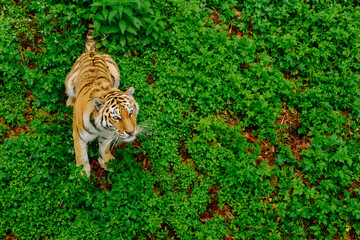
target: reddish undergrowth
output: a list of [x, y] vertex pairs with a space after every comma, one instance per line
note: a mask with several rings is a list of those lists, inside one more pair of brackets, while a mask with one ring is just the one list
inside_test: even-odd
[[[148, 157], [143, 154], [143, 151], [139, 151], [141, 152], [134, 154], [134, 160], [135, 158], [137, 163], [142, 163], [142, 169], [147, 172], [151, 172], [152, 170], [151, 165], [151, 161]], [[114, 154], [116, 150], [120, 148], [122, 149], [126, 147], [127, 147], [128, 144], [124, 142], [122, 142], [112, 147], [112, 154]], [[131, 149], [142, 149], [141, 142], [138, 140], [136, 140], [132, 142], [132, 145]]]
[[[91, 174], [91, 179], [94, 180], [94, 184], [95, 186], [103, 189], [109, 191], [111, 190], [111, 185], [112, 181], [108, 177], [108, 171], [102, 168], [96, 159], [90, 160], [92, 174], [94, 172], [95, 178]], [[147, 172], [151, 172], [152, 171], [150, 159], [146, 156], [144, 155], [142, 151], [140, 151], [140, 152], [133, 155], [136, 162], [138, 163], [142, 163], [142, 169]], [[126, 147], [128, 147], [126, 142], [122, 142], [112, 147], [111, 152], [113, 154], [115, 154], [115, 151], [120, 148], [122, 149]], [[135, 140], [132, 144], [132, 149], [136, 148], [141, 149], [142, 149], [141, 142], [137, 140]]]
[[95, 180], [94, 177], [91, 173], [91, 178], [94, 182], [94, 185], [107, 191], [110, 191], [111, 189], [111, 181], [108, 177], [108, 171], [107, 171], [101, 167], [97, 160], [91, 160], [91, 172], [95, 174]]
[[286, 125], [287, 127], [285, 130], [280, 130], [280, 134], [286, 138], [285, 145], [290, 147], [292, 155], [296, 157], [296, 159], [300, 162], [302, 161], [302, 157], [301, 153], [302, 151], [311, 147], [309, 138], [304, 135], [298, 134], [298, 131], [301, 127], [301, 118], [297, 111], [293, 109], [289, 109], [284, 103], [283, 109], [282, 107], [282, 112], [278, 118], [277, 117], [276, 123], [279, 127]]
[[[6, 123], [1, 117], [0, 120], [0, 124], [2, 125], [6, 125], [9, 129], [5, 135], [4, 135], [3, 139], [7, 139], [11, 137], [16, 137], [20, 134], [22, 133], [26, 134], [27, 133], [32, 132], [29, 127], [33, 120], [34, 116], [32, 112], [32, 108], [33, 104], [35, 98], [29, 90], [26, 94], [26, 98], [29, 100], [29, 104], [24, 110], [25, 113], [27, 113], [20, 117], [22, 117], [26, 120], [24, 125], [12, 125], [8, 123]], [[1, 144], [3, 142], [1, 141], [0, 141]]]
[[218, 193], [217, 193], [220, 189], [220, 187], [216, 186], [212, 187], [208, 189], [208, 194], [213, 196], [210, 202], [207, 206], [205, 212], [200, 214], [200, 220], [203, 224], [210, 220], [215, 216], [219, 216], [223, 217], [225, 221], [229, 222], [235, 218], [234, 214], [232, 213], [230, 205], [226, 205], [222, 208], [219, 207], [219, 202]]
[[[251, 38], [253, 38], [253, 33], [252, 33], [254, 25], [249, 21], [245, 21], [245, 22], [247, 26], [247, 31], [240, 31], [240, 29], [233, 24], [229, 23], [226, 23], [221, 20], [221, 16], [219, 12], [216, 9], [212, 8], [213, 12], [210, 14], [208, 18], [211, 19], [213, 24], [216, 25], [227, 26], [226, 31], [230, 32], [226, 35], [230, 38], [233, 36], [242, 37], [246, 35], [250, 37]], [[245, 20], [242, 20], [244, 17], [241, 11], [238, 10], [234, 8], [232, 10], [234, 13], [233, 21], [239, 21], [243, 22]]]

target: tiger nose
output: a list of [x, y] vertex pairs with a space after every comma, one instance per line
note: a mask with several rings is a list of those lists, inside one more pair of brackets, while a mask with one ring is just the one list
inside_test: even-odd
[[131, 136], [134, 132], [134, 130], [132, 131], [126, 131], [124, 132]]

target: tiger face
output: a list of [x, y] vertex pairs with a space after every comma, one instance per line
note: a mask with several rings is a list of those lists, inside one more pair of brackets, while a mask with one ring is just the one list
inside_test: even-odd
[[114, 139], [126, 142], [130, 142], [136, 139], [136, 135], [139, 131], [139, 128], [136, 122], [136, 118], [139, 111], [139, 107], [132, 95], [133, 95], [134, 91], [134, 87], [130, 87], [124, 92], [114, 92], [107, 95], [102, 99], [98, 98], [94, 98], [92, 101], [94, 106], [99, 112], [101, 117], [100, 121], [100, 125], [107, 130], [115, 133]]

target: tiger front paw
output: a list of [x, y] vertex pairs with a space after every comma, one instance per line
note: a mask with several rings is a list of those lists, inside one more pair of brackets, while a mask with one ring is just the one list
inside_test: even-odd
[[100, 165], [103, 169], [108, 170], [107, 164], [110, 160], [114, 160], [114, 158], [105, 160], [101, 158], [99, 158], [98, 161]]
[[84, 174], [84, 172], [89, 179], [91, 175], [91, 167], [89, 166], [83, 166], [85, 167], [81, 170], [80, 171], [81, 176], [85, 175]]

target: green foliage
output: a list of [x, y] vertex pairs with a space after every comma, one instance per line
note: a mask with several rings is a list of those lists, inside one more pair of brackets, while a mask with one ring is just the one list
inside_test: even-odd
[[[2, 4], [0, 14], [0, 235], [22, 239], [93, 239], [284, 239], [357, 239], [360, 233], [359, 176], [360, 105], [359, 72], [360, 7], [356, 1], [290, 1], [246, 0], [208, 1], [194, 0], [146, 1], [142, 0], [126, 1], [45, 1], [28, 0]], [[106, 190], [99, 188], [100, 180], [81, 177], [76, 166], [72, 138], [72, 109], [65, 106], [66, 99], [64, 81], [77, 57], [82, 53], [85, 42], [86, 25], [92, 17], [101, 49], [112, 55], [121, 70], [121, 90], [134, 85], [136, 98], [140, 106], [138, 121], [147, 132], [134, 142], [116, 150], [116, 160], [109, 164], [110, 173], [102, 179], [111, 186]], [[98, 158], [97, 143], [92, 143], [89, 150], [91, 160]]]
[[165, 31], [164, 15], [158, 9], [154, 8], [152, 1], [136, 0], [105, 0], [97, 1], [95, 0], [91, 5], [91, 11], [94, 13], [93, 20], [95, 30], [93, 35], [102, 37], [101, 44], [111, 50], [122, 50], [125, 46], [129, 47], [138, 45], [145, 46], [152, 42], [161, 41]]

